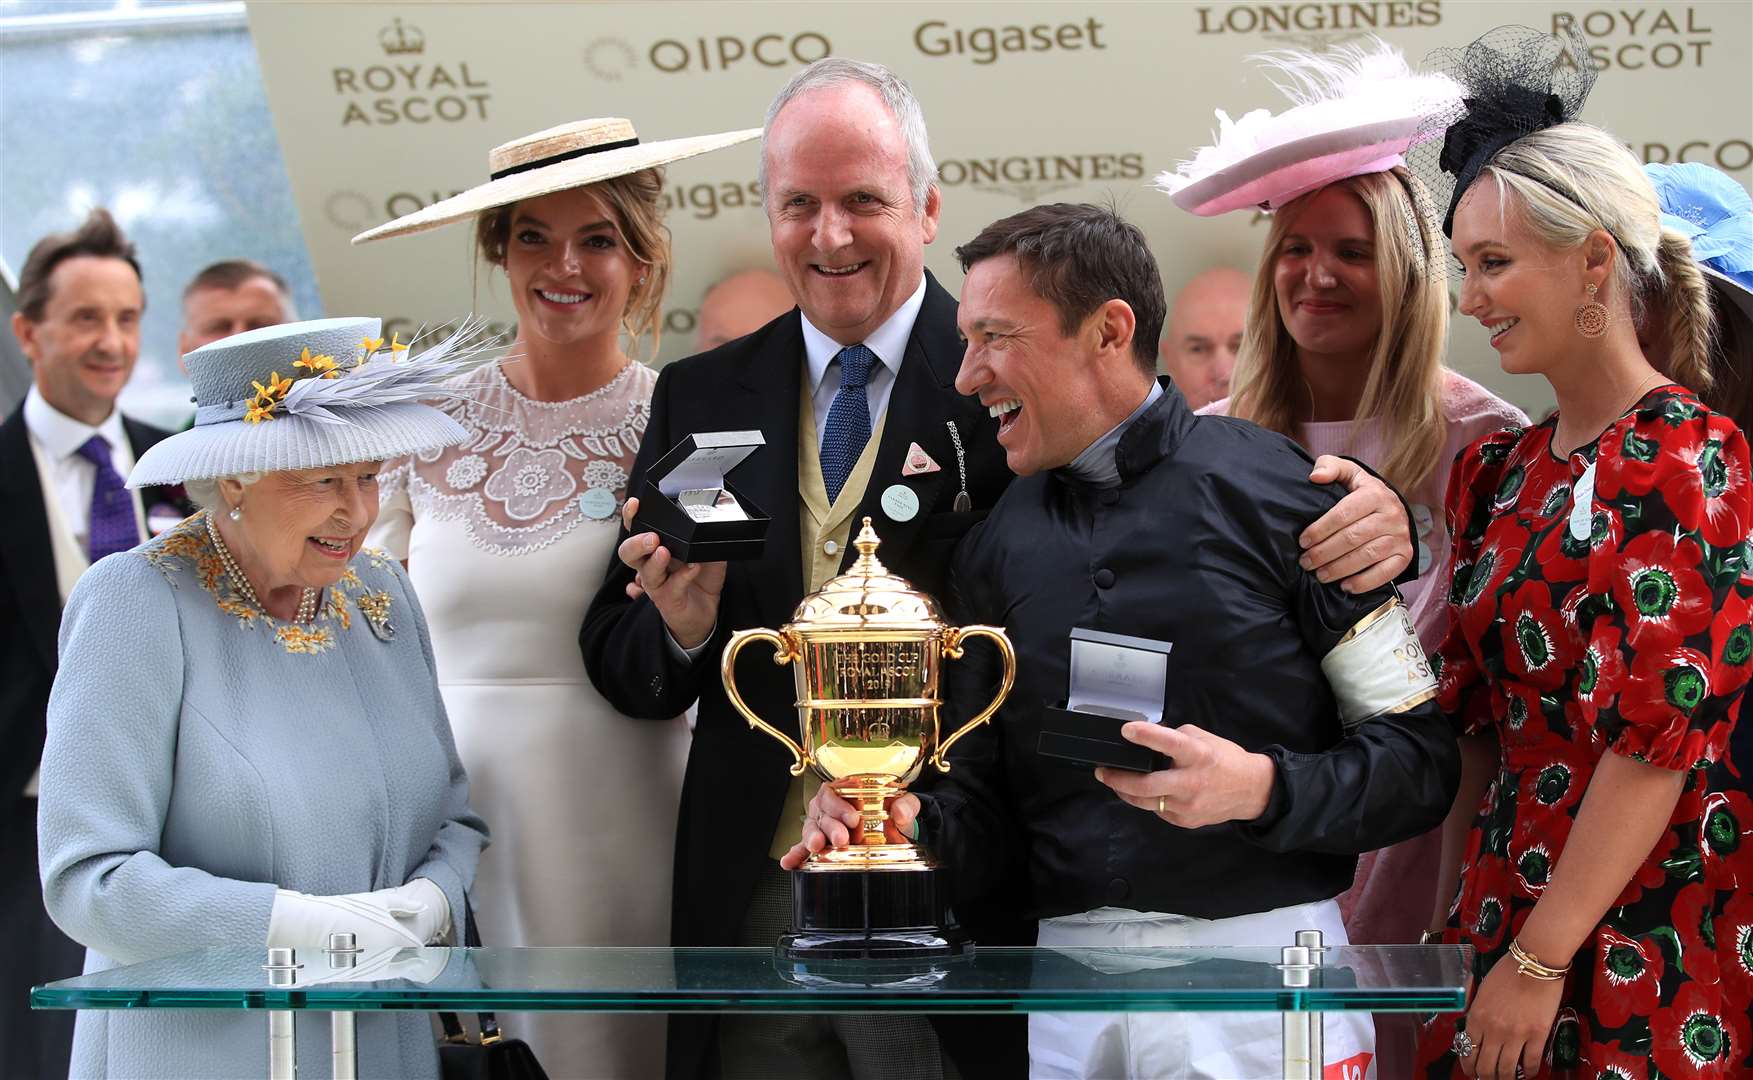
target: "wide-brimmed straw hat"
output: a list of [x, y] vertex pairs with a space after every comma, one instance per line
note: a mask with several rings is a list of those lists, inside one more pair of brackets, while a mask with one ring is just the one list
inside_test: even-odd
[[246, 474], [317, 468], [379, 460], [438, 449], [466, 439], [466, 430], [439, 409], [420, 402], [455, 397], [447, 382], [499, 355], [478, 321], [469, 321], [447, 339], [413, 357], [400, 341], [383, 342], [377, 318], [333, 318], [271, 326], [224, 338], [184, 355], [197, 407], [194, 427], [160, 441], [142, 455], [128, 477], [128, 487], [167, 485]]
[[1178, 207], [1200, 216], [1213, 216], [1241, 209], [1277, 210], [1300, 196], [1345, 178], [1388, 170], [1402, 163], [1407, 149], [1442, 132], [1442, 124], [1460, 106], [1460, 86], [1447, 77], [1411, 71], [1399, 50], [1377, 38], [1366, 43], [1340, 47], [1325, 55], [1291, 49], [1255, 57], [1286, 80], [1278, 85], [1294, 106], [1278, 114], [1260, 108], [1233, 120], [1221, 109], [1216, 114], [1220, 125], [1214, 144], [1197, 150], [1193, 158], [1158, 176], [1156, 183]]
[[759, 137], [759, 128], [641, 143], [631, 122], [622, 118], [598, 118], [563, 124], [495, 147], [488, 155], [490, 181], [353, 237], [354, 244], [423, 231], [468, 218], [497, 207], [622, 176], [735, 145]]

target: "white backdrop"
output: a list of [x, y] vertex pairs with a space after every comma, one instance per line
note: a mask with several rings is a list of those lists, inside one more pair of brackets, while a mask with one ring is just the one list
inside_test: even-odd
[[[1147, 187], [1152, 177], [1210, 139], [1217, 106], [1231, 113], [1283, 104], [1248, 54], [1291, 45], [1320, 48], [1377, 32], [1417, 60], [1510, 20], [1547, 30], [1572, 19], [1588, 33], [1601, 74], [1585, 112], [1648, 160], [1703, 160], [1753, 183], [1753, 5], [1744, 0], [1658, 5], [1369, 0], [1313, 3], [899, 3], [249, 4], [251, 26], [316, 275], [329, 314], [382, 314], [391, 330], [451, 319], [472, 309], [509, 324], [512, 309], [497, 273], [471, 266], [467, 226], [353, 248], [350, 235], [484, 180], [490, 146], [553, 124], [591, 116], [628, 116], [646, 140], [760, 125], [767, 101], [796, 68], [827, 54], [881, 61], [908, 80], [924, 104], [945, 189], [941, 230], [927, 263], [953, 293], [961, 281], [950, 250], [990, 221], [1040, 201], [1113, 201], [1150, 236], [1171, 295], [1198, 270], [1219, 263], [1252, 270], [1265, 234], [1257, 217], [1191, 218]], [[753, 188], [758, 149], [754, 143], [669, 167], [670, 215], [676, 261], [661, 361], [690, 352], [696, 307], [706, 286], [730, 271], [770, 261], [764, 216]], [[1551, 403], [1543, 380], [1502, 375], [1478, 325], [1456, 319], [1450, 362], [1537, 414]]]

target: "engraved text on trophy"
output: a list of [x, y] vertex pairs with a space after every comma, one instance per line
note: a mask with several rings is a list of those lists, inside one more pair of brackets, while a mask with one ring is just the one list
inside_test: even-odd
[[834, 778], [864, 776], [908, 782], [915, 778], [931, 750], [936, 731], [935, 702], [937, 677], [931, 648], [922, 640], [890, 641], [815, 642], [805, 646], [805, 668], [811, 672], [815, 696], [801, 711], [807, 743], [814, 745], [822, 774]]

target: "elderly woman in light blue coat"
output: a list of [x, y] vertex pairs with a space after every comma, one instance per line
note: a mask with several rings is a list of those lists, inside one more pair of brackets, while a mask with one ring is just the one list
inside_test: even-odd
[[[470, 351], [451, 341], [411, 362], [378, 341], [378, 320], [330, 319], [254, 331], [212, 344], [186, 357], [199, 408], [194, 428], [162, 442], [138, 462], [129, 484], [183, 483], [207, 509], [147, 543], [94, 564], [75, 588], [64, 617], [41, 776], [39, 836], [45, 905], [59, 926], [88, 948], [86, 972], [219, 945], [321, 947], [330, 931], [353, 931], [367, 950], [452, 941], [488, 830], [473, 812], [436, 683], [426, 624], [400, 565], [360, 545], [377, 512], [376, 463], [457, 442], [463, 431], [439, 411], [417, 403], [469, 362]], [[265, 1018], [260, 1012], [90, 1011], [77, 1018], [73, 1077], [258, 1077], [268, 1072]], [[364, 1012], [357, 1017], [361, 1076], [436, 1077], [437, 1057], [427, 1016]], [[297, 1041], [302, 1076], [328, 1075], [328, 1025], [300, 1024]]]

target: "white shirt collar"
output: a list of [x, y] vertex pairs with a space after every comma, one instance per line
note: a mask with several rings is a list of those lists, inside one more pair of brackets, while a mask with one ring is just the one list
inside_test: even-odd
[[[875, 353], [886, 369], [897, 375], [926, 291], [923, 272], [919, 284], [909, 298], [886, 320], [861, 343]], [[828, 367], [836, 355], [845, 347], [814, 326], [800, 310], [812, 394], [820, 388]]]
[[27, 428], [37, 439], [44, 449], [58, 461], [72, 456], [94, 435], [102, 435], [109, 444], [113, 453], [117, 448], [128, 447], [120, 410], [113, 407], [108, 417], [96, 428], [65, 414], [47, 402], [33, 382], [27, 394], [24, 406], [24, 417]]

